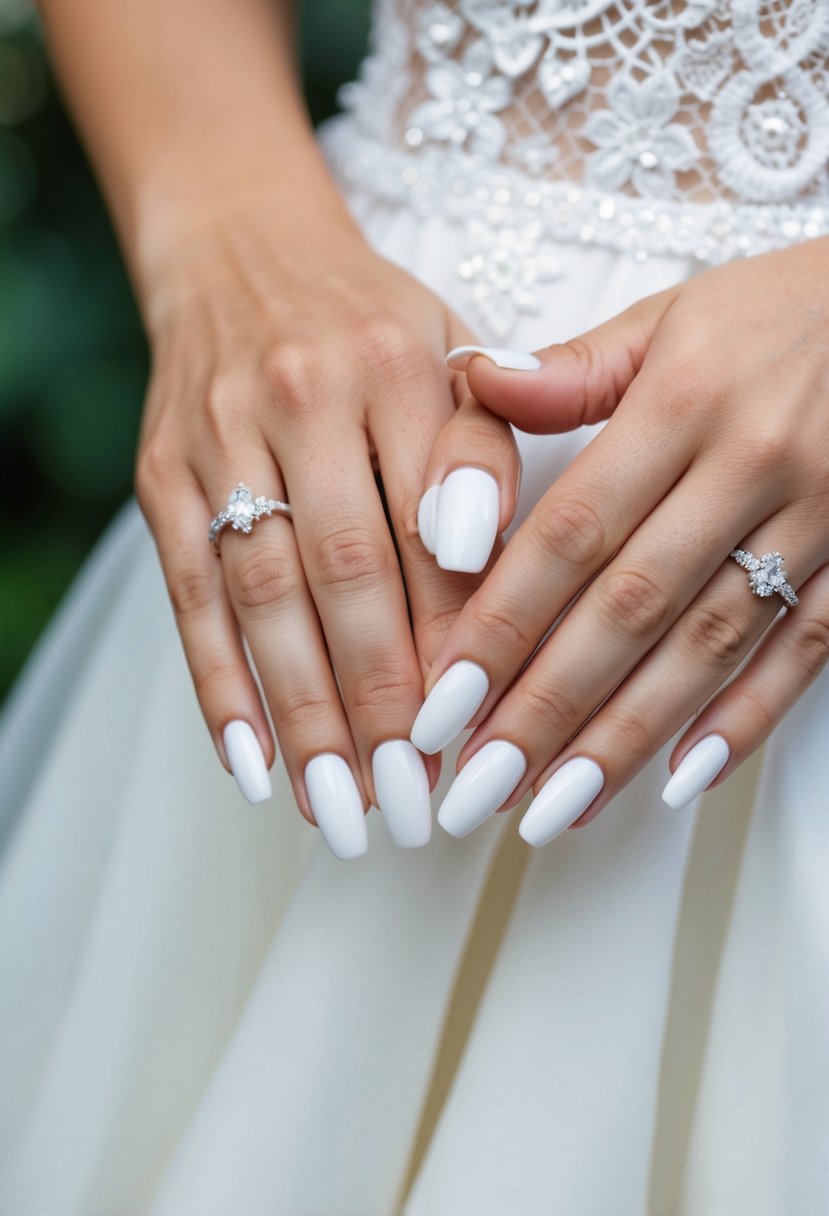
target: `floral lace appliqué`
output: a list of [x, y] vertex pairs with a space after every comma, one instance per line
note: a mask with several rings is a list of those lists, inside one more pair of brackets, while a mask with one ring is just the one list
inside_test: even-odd
[[538, 287], [558, 273], [555, 244], [575, 240], [609, 245], [641, 258], [657, 251], [718, 261], [829, 233], [829, 0], [376, 0], [373, 49], [356, 81], [342, 92], [348, 115], [328, 141], [330, 155], [346, 177], [389, 199], [405, 201], [423, 215], [438, 214], [465, 227], [468, 249], [457, 269], [480, 319], [495, 337], [506, 338], [518, 315], [538, 307]]

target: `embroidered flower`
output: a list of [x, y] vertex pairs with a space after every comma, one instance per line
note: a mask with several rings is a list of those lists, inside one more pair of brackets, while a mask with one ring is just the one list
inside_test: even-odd
[[582, 132], [600, 150], [589, 155], [586, 168], [588, 180], [599, 188], [612, 192], [617, 191], [629, 180], [640, 195], [664, 196], [674, 190], [675, 170], [689, 169], [695, 163], [698, 153], [693, 137], [687, 127], [669, 121], [677, 111], [679, 92], [674, 78], [668, 73], [637, 82], [628, 76], [615, 79], [606, 94], [611, 108], [591, 114]]
[[493, 59], [491, 50], [485, 41], [479, 40], [469, 45], [459, 62], [449, 61], [434, 64], [426, 71], [425, 82], [432, 98], [416, 106], [409, 117], [406, 139], [410, 147], [418, 147], [424, 140], [446, 142], [487, 159], [497, 159], [507, 138], [503, 123], [495, 115], [511, 102], [512, 86], [509, 79], [501, 75], [492, 75]]
[[542, 302], [538, 287], [559, 277], [562, 271], [549, 242], [544, 239], [542, 222], [533, 221], [513, 226], [494, 226], [481, 220], [471, 220], [467, 225], [471, 254], [458, 267], [459, 276], [471, 285], [472, 300], [481, 318], [495, 336], [502, 338], [509, 334], [516, 322], [519, 314], [539, 314]]
[[458, 45], [464, 30], [464, 23], [461, 17], [450, 9], [445, 3], [437, 2], [431, 4], [417, 14], [415, 40], [418, 49], [427, 60], [434, 62], [452, 53]]
[[530, 14], [532, 0], [528, 4], [522, 0], [512, 0], [506, 3], [501, 0], [463, 0], [461, 11], [471, 25], [486, 35], [490, 42], [496, 69], [512, 78], [519, 77], [529, 70], [539, 57], [546, 41], [545, 35], [536, 28], [534, 16]]

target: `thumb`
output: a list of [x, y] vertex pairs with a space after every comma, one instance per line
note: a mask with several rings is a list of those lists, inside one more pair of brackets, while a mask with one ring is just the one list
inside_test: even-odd
[[536, 358], [523, 352], [476, 346], [460, 346], [447, 354], [447, 365], [456, 370], [465, 370], [469, 388], [476, 400], [523, 431], [536, 434], [562, 432], [609, 418], [642, 365], [657, 328], [678, 293], [678, 288], [670, 288], [640, 300], [606, 322], [573, 339], [538, 350]]

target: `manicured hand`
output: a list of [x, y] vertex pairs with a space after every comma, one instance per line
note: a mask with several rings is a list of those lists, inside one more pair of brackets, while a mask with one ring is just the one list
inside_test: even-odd
[[[496, 478], [501, 522], [512, 516], [518, 459], [506, 422], [484, 446], [478, 440], [482, 408], [528, 432], [551, 433], [609, 420], [537, 504], [452, 626], [427, 681], [428, 696], [411, 736], [422, 750], [434, 753], [469, 723], [476, 728], [458, 758], [459, 774], [438, 816], [450, 833], [462, 836], [497, 809], [514, 806], [531, 786], [536, 796], [519, 827], [523, 838], [538, 846], [572, 824], [590, 821], [683, 725], [694, 719], [674, 750], [664, 801], [677, 809], [735, 769], [763, 740], [824, 666], [829, 648], [829, 240], [820, 240], [706, 271], [680, 286], [644, 299], [608, 322], [574, 340], [539, 351], [535, 363], [522, 352], [454, 353], [450, 365], [464, 365], [473, 398], [462, 405], [435, 445], [424, 486], [449, 483], [454, 465], [479, 466]], [[759, 557], [778, 550], [800, 603], [788, 609], [779, 594], [753, 595], [746, 572], [728, 555], [739, 546]], [[773, 587], [777, 567], [770, 561], [755, 577], [760, 587]], [[736, 678], [736, 669], [762, 639]]]
[[[267, 798], [274, 746], [265, 709], [242, 643], [247, 642], [302, 813], [320, 827], [338, 857], [354, 857], [366, 849], [365, 807], [379, 804], [398, 845], [423, 845], [430, 833], [429, 787], [437, 778], [438, 762], [424, 760], [407, 740], [429, 668], [447, 628], [473, 587], [469, 577], [448, 578], [437, 569], [418, 537], [417, 512], [427, 460], [440, 430], [456, 409], [453, 381], [444, 364], [445, 345], [470, 340], [466, 330], [428, 288], [369, 249], [355, 229], [334, 222], [288, 230], [267, 205], [215, 221], [171, 249], [148, 296], [147, 318], [155, 359], [136, 478], [139, 499], [156, 539], [196, 690], [216, 747], [251, 802]], [[208, 543], [208, 525], [239, 481], [257, 494], [291, 503], [293, 520], [276, 515], [256, 521], [249, 535], [225, 528], [218, 557]], [[374, 475], [380, 472], [385, 502]]]

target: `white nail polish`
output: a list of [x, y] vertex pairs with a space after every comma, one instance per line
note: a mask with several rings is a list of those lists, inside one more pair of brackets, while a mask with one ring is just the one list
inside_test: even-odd
[[521, 750], [512, 743], [501, 740], [492, 740], [481, 748], [469, 761], [455, 779], [438, 813], [438, 821], [443, 829], [455, 837], [462, 837], [481, 824], [495, 812], [515, 789], [526, 770], [526, 760]]
[[241, 792], [249, 803], [256, 804], [263, 802], [271, 796], [271, 783], [262, 750], [257, 737], [251, 726], [245, 720], [233, 720], [226, 725], [222, 735], [225, 752], [233, 775]]
[[465, 370], [471, 356], [477, 354], [483, 355], [500, 368], [511, 370], [522, 370], [529, 371], [538, 370], [542, 365], [540, 360], [531, 353], [508, 349], [468, 345], [455, 348], [446, 355], [446, 364], [454, 370]]
[[305, 783], [311, 808], [320, 830], [330, 849], [338, 859], [350, 859], [365, 853], [367, 848], [367, 832], [363, 807], [359, 791], [349, 766], [340, 755], [325, 752], [313, 758], [305, 768]]
[[729, 745], [723, 737], [715, 733], [702, 739], [687, 753], [666, 785], [662, 794], [663, 801], [674, 810], [679, 810], [685, 807], [706, 789], [727, 763], [730, 755]]
[[478, 468], [465, 467], [453, 470], [442, 483], [437, 508], [435, 530], [435, 552], [438, 565], [446, 570], [474, 573], [480, 572], [487, 563], [497, 535], [499, 512], [499, 486], [492, 475]]
[[422, 757], [408, 740], [397, 739], [382, 743], [375, 749], [372, 759], [372, 770], [377, 801], [393, 840], [399, 847], [408, 848], [421, 847], [429, 842], [431, 831], [431, 804], [428, 777]]
[[575, 757], [567, 762], [553, 774], [530, 805], [519, 826], [519, 833], [530, 845], [539, 846], [546, 844], [568, 827], [583, 814], [599, 794], [604, 784], [604, 775], [598, 764], [586, 757]]
[[489, 689], [489, 681], [486, 673], [478, 664], [465, 660], [461, 660], [448, 669], [435, 685], [422, 706], [413, 725], [410, 738], [415, 747], [427, 754], [437, 753], [464, 728], [483, 702]]
[[435, 555], [435, 537], [438, 502], [441, 486], [435, 485], [427, 490], [421, 499], [418, 510], [417, 522], [419, 534], [424, 546], [430, 554]]

